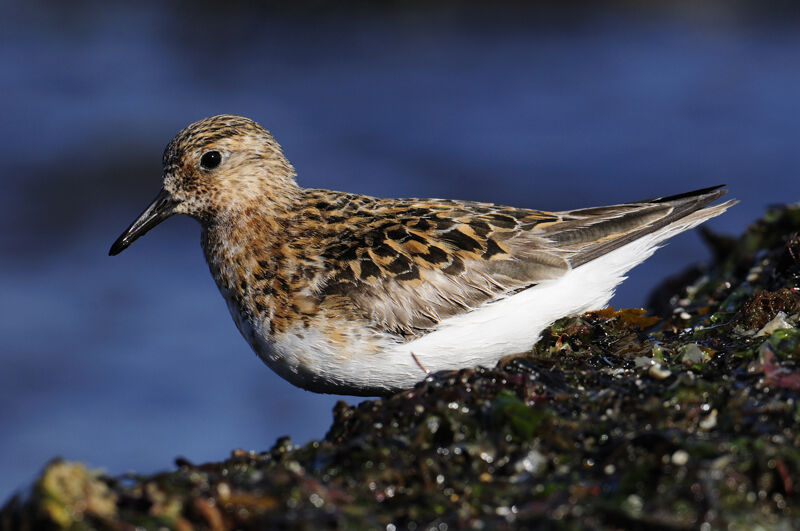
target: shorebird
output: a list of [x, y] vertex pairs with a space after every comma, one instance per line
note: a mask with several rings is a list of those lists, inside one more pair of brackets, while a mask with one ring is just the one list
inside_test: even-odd
[[223, 114], [193, 123], [175, 135], [163, 154], [163, 186], [156, 198], [111, 247], [109, 254], [116, 255], [163, 220], [177, 213], [193, 217], [202, 225], [202, 247], [211, 272], [242, 335], [265, 364], [297, 386], [316, 392], [358, 395], [383, 395], [413, 386], [430, 372], [493, 364], [505, 355], [530, 350], [546, 327], [558, 318], [604, 307], [629, 270], [649, 257], [663, 241], [726, 211], [735, 201], [706, 206], [727, 192], [717, 187], [618, 205], [554, 212], [445, 199], [386, 199], [320, 189], [304, 189], [295, 182], [295, 171], [270, 133], [249, 118]]

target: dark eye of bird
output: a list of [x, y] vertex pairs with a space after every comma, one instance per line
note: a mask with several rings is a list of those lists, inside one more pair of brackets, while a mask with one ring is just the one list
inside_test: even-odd
[[217, 151], [210, 151], [203, 154], [200, 160], [201, 167], [208, 170], [216, 168], [220, 164], [221, 160], [221, 154]]

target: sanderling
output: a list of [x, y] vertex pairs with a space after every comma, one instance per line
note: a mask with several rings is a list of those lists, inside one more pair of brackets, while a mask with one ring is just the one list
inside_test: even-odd
[[605, 307], [626, 272], [649, 257], [661, 242], [725, 211], [735, 200], [705, 207], [726, 192], [718, 187], [619, 205], [550, 212], [466, 201], [434, 199], [387, 199], [297, 186], [294, 170], [269, 132], [247, 118], [225, 115], [201, 120], [180, 131], [163, 153], [163, 186], [158, 196], [109, 249], [113, 256], [157, 224], [173, 214], [189, 214], [202, 224], [202, 246], [211, 272], [242, 335], [265, 363], [295, 385], [317, 392], [363, 395], [385, 394], [413, 386], [430, 372], [493, 364], [505, 355], [530, 350], [543, 329], [559, 318]]

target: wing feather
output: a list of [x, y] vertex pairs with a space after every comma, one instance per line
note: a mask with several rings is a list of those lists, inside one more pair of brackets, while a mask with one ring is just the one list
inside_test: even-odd
[[724, 194], [725, 190], [708, 190], [633, 203], [560, 212], [550, 212], [506, 207], [485, 203], [429, 199], [379, 199], [320, 190], [307, 190], [317, 215], [323, 212], [331, 232], [321, 239], [323, 243], [317, 251], [327, 275], [316, 294], [320, 305], [350, 305], [366, 319], [405, 338], [421, 335], [447, 317], [466, 312], [509, 294], [561, 276], [569, 270], [692, 213]]

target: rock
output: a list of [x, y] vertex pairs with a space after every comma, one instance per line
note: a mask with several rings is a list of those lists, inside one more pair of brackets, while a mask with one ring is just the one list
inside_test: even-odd
[[283, 438], [266, 452], [235, 451], [227, 460], [198, 465], [182, 460], [176, 470], [146, 477], [114, 478], [87, 471], [80, 465], [54, 461], [44, 469], [31, 496], [11, 498], [0, 512], [0, 528], [31, 529], [42, 527], [216, 529], [323, 528], [427, 529], [536, 527], [577, 528], [739, 528], [794, 528], [800, 521], [800, 496], [796, 483], [800, 473], [800, 332], [789, 317], [797, 308], [800, 273], [800, 207], [770, 211], [738, 239], [718, 248], [716, 265], [686, 276], [692, 284], [661, 290], [670, 299], [659, 301], [664, 319], [645, 316], [641, 311], [608, 309], [557, 321], [530, 352], [507, 357], [498, 366], [434, 375], [407, 392], [353, 406], [338, 403], [326, 438], [299, 447]]

